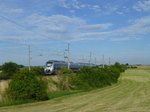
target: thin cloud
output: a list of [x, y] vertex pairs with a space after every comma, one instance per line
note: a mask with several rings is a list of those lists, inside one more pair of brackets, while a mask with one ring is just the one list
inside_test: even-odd
[[20, 8], [10, 8], [4, 5], [0, 5], [0, 9], [2, 13], [13, 14], [19, 14], [24, 13], [24, 10]]
[[23, 13], [24, 12], [23, 9], [11, 9], [7, 11], [10, 13]]
[[123, 41], [134, 40], [138, 40], [142, 38], [136, 37], [120, 37], [118, 38], [112, 38], [111, 41]]
[[79, 27], [80, 30], [103, 30], [107, 29], [111, 26], [113, 25], [111, 23], [107, 23], [105, 24], [96, 24], [88, 25], [84, 25]]
[[143, 1], [138, 1], [136, 5], [133, 6], [133, 10], [134, 9], [137, 11], [141, 11], [150, 12], [150, 0], [147, 0]]
[[86, 9], [84, 8], [91, 10], [93, 10], [97, 12], [97, 11], [101, 11], [101, 7], [98, 5], [93, 5], [85, 4], [78, 1], [80, 0], [68, 0], [70, 1], [66, 0], [58, 0], [58, 2], [59, 6], [65, 8], [69, 9], [73, 9], [80, 10], [78, 9], [82, 10], [80, 9]]
[[[43, 39], [41, 38], [55, 39], [59, 41], [77, 41], [96, 40], [102, 40], [107, 39], [112, 37], [110, 36], [125, 37], [123, 36], [129, 37], [131, 35], [138, 34], [136, 35], [141, 34], [139, 35], [150, 33], [150, 16], [149, 16], [134, 20], [132, 24], [126, 27], [121, 28], [117, 29], [109, 30], [108, 29], [111, 25], [112, 27], [112, 23], [96, 24], [88, 24], [86, 20], [76, 17], [72, 17], [61, 15], [44, 16], [42, 15], [34, 14], [32, 15], [27, 17], [22, 20], [22, 24], [18, 24], [17, 22], [11, 21], [1, 21], [1, 27], [2, 29], [0, 35], [0, 39], [13, 39], [15, 40], [20, 39], [18, 40], [25, 39]], [[127, 38], [123, 39], [121, 40], [126, 40]], [[25, 28], [21, 27], [25, 26]], [[101, 30], [105, 30], [105, 32], [103, 31]], [[131, 39], [135, 39], [137, 38], [133, 38]]]

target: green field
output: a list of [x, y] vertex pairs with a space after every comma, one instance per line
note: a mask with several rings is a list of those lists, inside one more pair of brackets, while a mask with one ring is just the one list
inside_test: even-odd
[[95, 90], [88, 92], [80, 93], [66, 96], [47, 101], [34, 103], [5, 107], [0, 107], [0, 112], [150, 112], [150, 70], [135, 69], [133, 70], [128, 70], [124, 73], [122, 75], [120, 78], [118, 83], [111, 86], [100, 89]]

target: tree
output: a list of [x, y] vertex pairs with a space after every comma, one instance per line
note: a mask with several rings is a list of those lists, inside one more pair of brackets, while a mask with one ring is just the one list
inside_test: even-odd
[[14, 76], [9, 84], [8, 91], [9, 96], [10, 94], [11, 99], [16, 100], [26, 100], [30, 99], [35, 100], [44, 100], [48, 99], [47, 90], [47, 83], [40, 78], [35, 75], [34, 72], [30, 71], [29, 73], [28, 69], [22, 69], [21, 71], [14, 75]]
[[7, 62], [3, 64], [1, 68], [2, 72], [8, 76], [9, 77], [13, 76], [13, 74], [19, 71], [19, 67], [16, 63], [12, 62]]

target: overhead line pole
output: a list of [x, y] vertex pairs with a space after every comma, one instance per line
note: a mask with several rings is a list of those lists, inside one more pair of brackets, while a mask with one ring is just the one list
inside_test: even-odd
[[30, 45], [28, 45], [28, 61], [29, 67], [28, 65], [29, 69], [29, 73], [31, 69], [30, 65], [31, 63], [30, 52], [31, 52], [30, 49]]
[[111, 66], [111, 58], [109, 56], [109, 66]]
[[64, 50], [64, 60], [66, 63], [66, 54]]
[[95, 66], [97, 64], [97, 60], [95, 56]]
[[103, 60], [103, 69], [104, 67], [104, 55], [102, 56]]
[[90, 51], [90, 65], [92, 65], [92, 53]]
[[82, 56], [82, 63], [84, 63], [84, 56]]
[[70, 69], [70, 44], [68, 42], [68, 69]]

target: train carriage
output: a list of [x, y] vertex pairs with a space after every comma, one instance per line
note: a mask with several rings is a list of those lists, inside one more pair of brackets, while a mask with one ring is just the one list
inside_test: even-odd
[[[46, 74], [50, 75], [57, 72], [63, 67], [68, 67], [68, 63], [64, 61], [50, 60], [48, 61], [47, 61], [44, 69], [45, 73]], [[74, 70], [78, 70], [84, 67], [96, 67], [96, 65], [87, 63], [75, 63], [71, 62], [70, 65], [70, 69]]]

